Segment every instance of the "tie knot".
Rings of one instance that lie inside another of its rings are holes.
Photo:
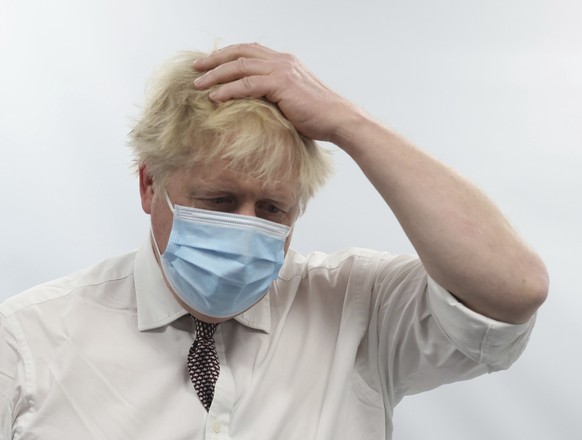
[[[218,324],[216,323],[212,324],[201,321],[198,319],[194,318],[196,331],[196,339],[211,340],[217,328]]]

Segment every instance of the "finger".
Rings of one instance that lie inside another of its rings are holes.
[[[194,83],[197,89],[203,89],[214,85],[227,83],[238,80],[246,76],[263,75],[267,75],[271,73],[274,67],[271,62],[254,58],[239,57],[233,61],[229,61],[214,68],[195,80]]]
[[[276,98],[271,95],[274,88],[274,82],[269,76],[245,76],[237,80],[227,83],[212,91],[208,97],[215,102],[224,102],[231,99],[252,98],[260,98],[265,97],[276,104],[277,102]]]
[[[198,71],[206,71],[228,62],[233,61],[240,57],[251,58],[266,59],[278,53],[256,43],[252,43],[250,44],[239,44],[225,47],[216,51],[205,57],[198,60],[194,63],[194,68]]]

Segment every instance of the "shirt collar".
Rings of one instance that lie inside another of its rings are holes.
[[[134,279],[136,294],[138,325],[138,331],[145,331],[155,329],[166,325],[188,314],[175,299],[165,282],[159,265],[156,259],[150,238],[137,251],[134,270]],[[268,334],[271,330],[270,292],[268,292],[262,300],[248,310],[233,318],[238,322],[250,328],[262,331]]]

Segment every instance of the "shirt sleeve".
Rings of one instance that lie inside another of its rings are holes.
[[[525,348],[534,323],[533,317],[528,323],[517,325],[499,322],[470,310],[429,277],[419,260],[411,257],[398,257],[385,264],[380,264],[374,286],[374,299],[371,323],[374,344],[378,354],[377,363],[381,377],[383,390],[397,403],[404,395],[422,392],[444,384],[472,378],[482,374],[508,368],[519,356]]]
[[[429,307],[437,325],[447,337],[463,354],[481,364],[487,365],[490,371],[502,370],[510,367],[524,350],[535,322],[535,315],[528,322],[521,324],[511,324],[498,321],[473,311],[462,304],[452,295],[428,276],[428,287],[427,291]]]
[[[12,439],[14,434],[14,427],[16,416],[23,404],[25,369],[19,346],[18,339],[14,328],[0,311],[0,438],[5,439]]]

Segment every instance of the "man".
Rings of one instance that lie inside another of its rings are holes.
[[[371,118],[322,84],[293,57],[256,45],[237,45],[206,55],[188,53],[168,64],[155,81],[143,115],[132,133],[144,212],[151,215],[151,239],[136,252],[104,262],[77,274],[32,289],[7,301],[0,309],[0,417],[3,438],[34,439],[157,439],[161,438],[324,439],[391,438],[393,407],[406,395],[511,366],[522,351],[532,330],[534,313],[547,296],[548,278],[542,261],[518,236],[494,205],[470,183]],[[326,155],[311,139],[334,142],[355,160],[395,214],[418,253],[419,258],[353,248],[330,256],[318,253],[303,257],[289,248],[294,222],[330,171]]]

